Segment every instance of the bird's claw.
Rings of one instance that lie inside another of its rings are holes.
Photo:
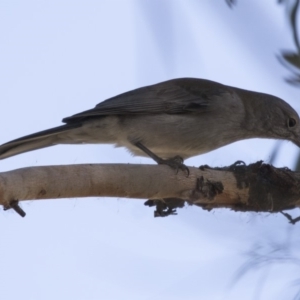
[[[189,169],[183,162],[183,161],[182,157],[178,156],[176,156],[174,157],[169,159],[165,159],[160,162],[160,164],[165,164],[172,168],[176,170],[176,174],[177,174],[179,169],[187,173],[187,177],[188,177],[190,173]]]

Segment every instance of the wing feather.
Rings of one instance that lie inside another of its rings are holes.
[[[200,113],[209,110],[211,102],[215,96],[220,96],[223,92],[228,92],[227,87],[218,83],[207,80],[190,78],[182,78],[167,81],[153,85],[140,88],[124,93],[108,99],[100,103],[94,108],[64,119],[62,120],[67,123],[73,122],[95,117],[111,115],[125,115],[148,114],[171,114]]]

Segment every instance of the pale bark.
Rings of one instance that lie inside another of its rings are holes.
[[[246,211],[265,211],[274,212],[298,206],[300,201],[299,174],[286,169],[277,169],[259,162],[248,166],[238,165],[222,168],[214,168],[205,167],[199,168],[189,167],[190,172],[189,176],[182,171],[176,171],[166,166],[158,165],[101,164],[93,165],[89,164],[77,165],[31,167],[0,173],[0,204],[8,208],[12,201],[82,197],[120,197],[144,199],[180,198],[187,201],[191,204],[196,204],[207,209],[222,207],[229,207],[235,210]]]

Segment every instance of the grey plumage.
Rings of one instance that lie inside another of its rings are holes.
[[[116,96],[98,104],[95,108],[63,119],[64,125],[23,137],[0,146],[0,159],[2,159],[28,151],[59,144],[79,144],[83,143],[104,144],[112,144],[128,148],[135,155],[147,155],[136,145],[140,143],[157,155],[163,158],[170,158],[178,155],[183,159],[210,151],[236,141],[251,138],[272,138],[290,140],[300,147],[300,137],[299,116],[289,104],[274,96],[245,90],[224,85],[208,80],[189,78],[180,78],[141,88]]]

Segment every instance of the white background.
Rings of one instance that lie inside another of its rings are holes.
[[[177,77],[193,77],[204,78],[239,87],[273,94],[284,99],[300,111],[299,90],[285,83],[283,79],[288,73],[276,59],[282,49],[293,49],[293,43],[284,9],[274,0],[239,0],[237,6],[230,10],[224,0],[139,0],[35,1],[1,0],[0,6],[0,143],[61,124],[62,118],[93,107],[102,100],[132,89]],[[103,299],[157,300],[165,299],[291,299],[299,288],[291,283],[300,276],[298,266],[284,263],[271,268],[255,269],[237,281],[237,271],[250,259],[245,253],[251,249],[261,247],[264,254],[271,243],[296,246],[299,225],[291,226],[281,214],[235,213],[225,209],[206,212],[197,207],[187,207],[178,211],[179,215],[166,218],[153,218],[153,208],[144,207],[143,200],[101,198],[88,198],[21,202],[27,216],[23,219],[12,211],[0,212],[0,297],[5,300],[18,299],[82,299],[86,300]],[[132,157],[125,149],[115,149],[111,146],[58,146],[31,152],[0,161],[0,172],[23,167],[56,164],[93,163],[153,163],[149,158]],[[260,160],[268,161],[277,141],[254,139],[233,144],[204,155],[187,160],[186,165],[198,165],[224,166],[240,160],[250,163]],[[284,141],[275,165],[293,167],[297,153],[297,147]]]

